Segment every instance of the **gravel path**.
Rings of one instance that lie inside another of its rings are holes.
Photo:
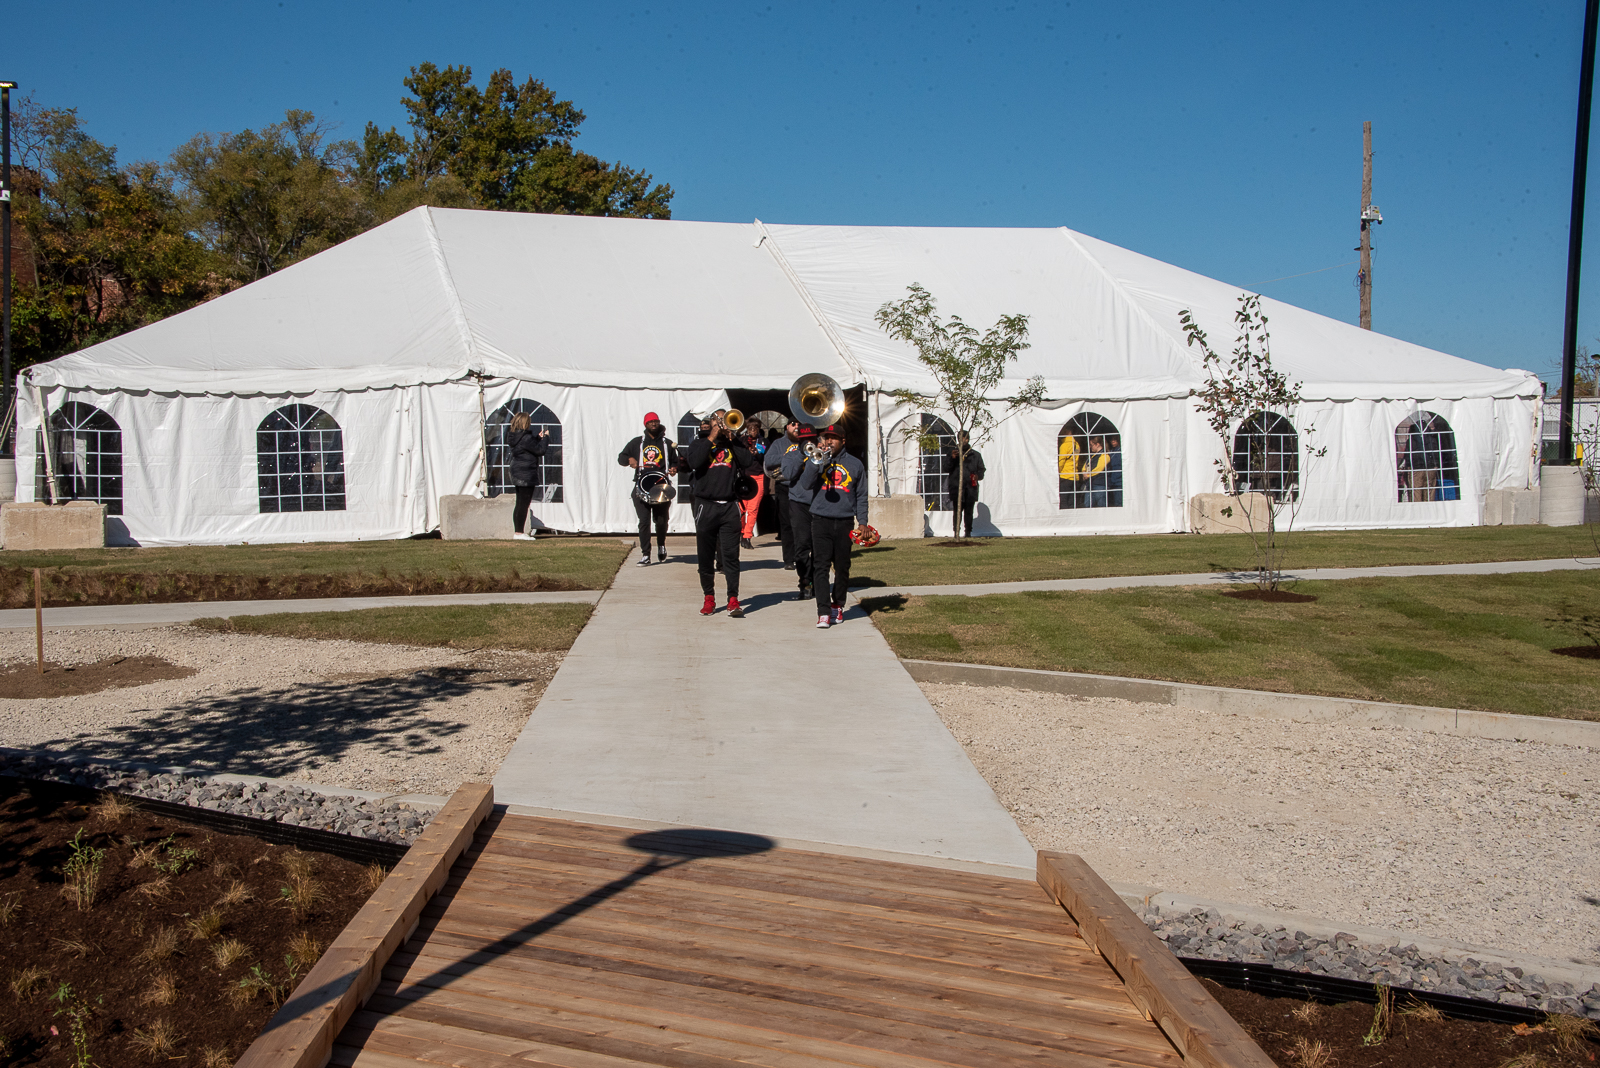
[[[1493,946],[1591,965],[1600,963],[1600,851],[1596,847],[1600,802],[1600,753],[1583,748],[1455,737],[1401,728],[1280,722],[1115,700],[1092,700],[1015,689],[926,684],[922,689],[1034,846],[1082,854],[1109,882],[1140,883],[1211,899]]]
[[[394,793],[448,794],[464,781],[485,781],[495,773],[563,655],[465,651],[215,633],[179,626],[135,631],[91,630],[51,631],[47,636],[47,659],[62,664],[88,663],[112,656],[155,655],[198,671],[187,678],[60,699],[0,700],[0,744],[23,749],[83,752],[114,759],[187,766]],[[0,666],[34,657],[32,633],[0,633]]]

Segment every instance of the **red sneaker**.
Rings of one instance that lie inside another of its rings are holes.
[[[843,625],[844,606],[840,605],[833,605],[832,607],[830,620],[833,625]]]
[[[739,603],[738,598],[730,597],[727,603],[727,611],[729,616],[733,618],[743,618],[744,612]]]
[[[706,594],[700,614],[707,616],[712,615],[716,609],[715,597],[711,594]]]

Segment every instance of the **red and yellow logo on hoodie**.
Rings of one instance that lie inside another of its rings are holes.
[[[733,467],[733,459],[731,450],[724,448],[717,448],[713,452],[711,461],[709,467],[713,468],[720,467]]]
[[[823,490],[839,490],[849,492],[853,487],[853,477],[843,466],[835,465],[826,470],[824,477]]]
[[[643,450],[643,457],[641,466],[648,467],[664,467],[664,458],[663,451],[660,446],[647,444]]]

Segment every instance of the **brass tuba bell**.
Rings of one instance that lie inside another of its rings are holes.
[[[790,411],[796,420],[820,429],[838,422],[845,412],[845,396],[843,388],[833,378],[821,373],[811,373],[802,376],[792,384],[788,399]]]

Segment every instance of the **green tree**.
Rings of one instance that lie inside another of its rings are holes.
[[[329,140],[330,127],[308,111],[289,110],[283,122],[234,134],[199,134],[173,152],[170,167],[186,198],[195,230],[241,282],[257,279],[360,233],[377,221],[354,176],[359,149],[351,142]]]
[[[409,115],[410,138],[391,127],[385,132],[369,122],[358,152],[356,171],[373,199],[393,198],[397,204],[428,195],[458,200],[464,198],[482,208],[568,214],[670,218],[671,187],[653,182],[650,173],[607,162],[572,148],[585,114],[533,77],[518,85],[509,69],[494,70],[482,89],[473,84],[471,68],[422,63],[403,82],[410,95],[401,99]]]
[[[20,368],[67,353],[154,321],[215,295],[223,287],[204,248],[187,232],[184,213],[167,174],[155,163],[118,166],[114,149],[95,140],[83,130],[75,109],[44,108],[28,97],[19,102],[12,122],[16,152],[14,219],[33,261],[33,279],[19,279],[13,298],[13,366]]]
[[[956,540],[962,540],[960,520],[965,494],[965,478],[961,478],[970,449],[986,442],[1003,419],[995,417],[994,402],[1004,399],[1008,415],[1040,402],[1044,393],[1043,377],[1030,378],[1017,394],[1005,399],[992,396],[1005,379],[1007,369],[1021,350],[1029,348],[1027,315],[1002,315],[995,325],[982,332],[955,315],[944,321],[938,314],[934,297],[918,284],[911,284],[906,299],[883,304],[874,315],[877,323],[888,335],[914,346],[919,360],[933,378],[936,388],[932,395],[905,389],[891,391],[895,399],[922,409],[945,413],[955,425],[957,446]],[[920,436],[920,430],[912,429],[911,434]]]

